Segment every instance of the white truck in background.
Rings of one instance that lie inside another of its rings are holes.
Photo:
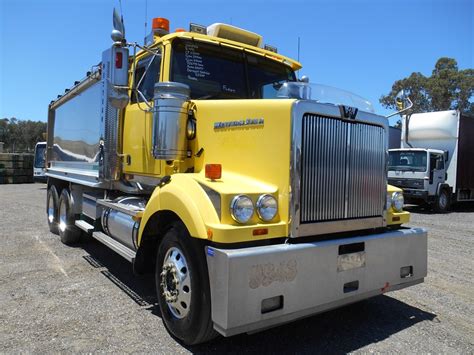
[[[35,146],[34,158],[33,171],[33,180],[36,182],[46,183],[47,181],[45,162],[46,156],[46,148],[47,142],[38,142]]]
[[[452,203],[464,201],[474,201],[474,118],[466,116],[455,110],[406,115],[402,117],[401,149],[389,149],[388,178],[388,183],[404,190],[405,202],[417,204],[430,204],[437,212],[446,212]]]

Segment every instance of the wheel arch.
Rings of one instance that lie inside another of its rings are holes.
[[[450,184],[444,183],[439,183],[437,189],[437,197],[441,192],[443,190],[448,190],[446,191],[450,194],[449,197],[451,197],[452,193],[452,188],[448,185]]]
[[[142,273],[148,271],[153,265],[156,254],[156,249],[167,228],[172,221],[181,221],[191,237],[203,240],[207,240],[207,232],[206,223],[219,223],[219,218],[215,209],[206,193],[200,185],[193,178],[177,174],[172,176],[171,181],[166,185],[156,188],[147,204],[141,220],[137,243],[138,247],[133,269],[138,273]]]

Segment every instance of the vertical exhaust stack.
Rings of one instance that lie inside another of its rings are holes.
[[[188,115],[188,101],[190,98],[190,90],[189,86],[181,83],[171,82],[161,82],[155,84],[154,93],[153,133],[153,154],[155,159],[174,160],[180,160],[185,158],[187,154],[186,127]]]

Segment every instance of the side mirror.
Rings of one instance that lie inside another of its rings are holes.
[[[444,158],[445,162],[447,162],[449,158],[449,151],[445,151],[444,154]]]
[[[309,83],[309,77],[305,75],[304,75],[300,78],[302,79],[299,79],[300,82]]]
[[[436,170],[441,170],[442,165],[442,161],[441,160],[437,160],[436,163],[436,167],[435,165]]]

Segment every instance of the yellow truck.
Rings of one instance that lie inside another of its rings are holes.
[[[168,19],[153,19],[153,29],[145,45],[125,41],[123,21],[114,13],[113,45],[102,53],[102,62],[49,105],[46,166],[48,179],[47,218],[50,230],[68,245],[80,242],[81,234],[87,233],[132,263],[134,273],[154,272],[158,300],[164,324],[170,333],[185,344],[199,344],[219,334],[226,336],[257,331],[422,282],[427,273],[427,234],[424,229],[402,227],[409,219],[409,213],[404,211],[402,190],[386,185],[388,120],[372,112],[371,104],[357,96],[298,80],[295,72],[301,68],[300,63],[279,54],[274,47],[265,45],[260,35],[226,24],[201,25],[191,24],[188,32],[180,29],[170,34]],[[333,99],[336,92],[346,99]]]

